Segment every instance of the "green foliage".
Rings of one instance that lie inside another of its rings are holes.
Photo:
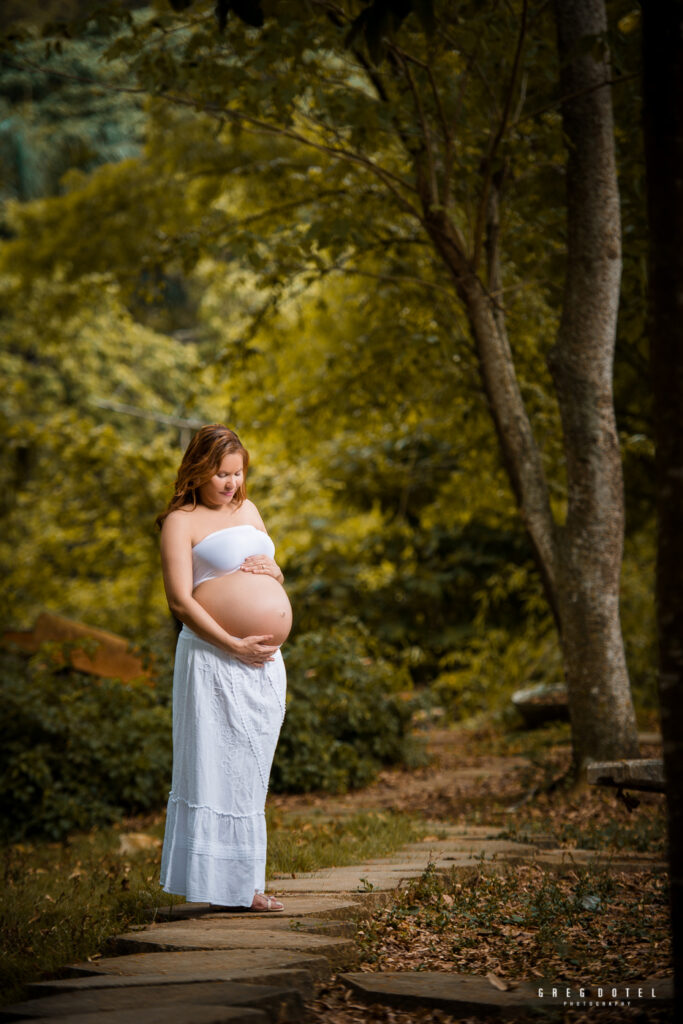
[[[563,677],[561,654],[555,627],[544,601],[536,575],[531,564],[515,565],[509,556],[500,569],[486,576],[481,586],[472,593],[475,611],[469,628],[461,630],[458,643],[441,655],[437,672],[430,686],[431,698],[457,719],[485,712],[505,713],[512,692],[539,683],[558,683]],[[651,527],[627,539],[622,571],[621,588],[621,615],[627,661],[636,711],[651,711],[658,707],[654,602],[654,538]]]
[[[482,521],[450,529],[437,522],[429,528],[419,523],[411,524],[404,519],[380,519],[375,529],[366,524],[365,535],[355,541],[336,530],[333,521],[312,538],[310,546],[298,556],[291,588],[300,607],[301,629],[334,622],[341,610],[357,615],[386,650],[407,664],[415,682],[430,682],[455,650],[461,650],[475,632],[486,646],[484,631],[475,629],[476,603],[472,596],[492,578],[526,555],[524,540],[512,530],[488,529]],[[504,606],[501,602],[487,624],[488,630],[520,627],[525,605],[514,593]],[[486,701],[486,681],[481,677],[479,696]]]
[[[90,275],[73,285],[39,279],[27,287],[6,278],[0,281],[3,341],[0,347],[0,369],[8,384],[0,401],[0,423],[6,442],[0,477],[7,500],[3,506],[0,557],[4,579],[4,621],[20,627],[30,626],[40,610],[49,609],[113,630],[139,642],[165,618],[165,603],[158,564],[158,539],[153,518],[167,500],[179,456],[178,431],[154,419],[191,410],[194,393],[205,388],[195,352],[134,322],[122,306],[116,286],[101,276]],[[116,410],[119,405],[131,407],[137,416]]]
[[[0,814],[2,839],[15,841],[24,836],[46,835],[59,840],[72,830],[112,821],[126,814],[156,809],[163,804],[169,786],[171,767],[171,719],[168,693],[145,685],[123,685],[115,680],[98,680],[84,674],[51,666],[49,649],[34,657],[28,665],[24,659],[3,653],[1,661],[0,716]]]
[[[410,686],[409,676],[379,656],[367,633],[358,625],[347,621],[325,630],[301,634],[285,651],[288,677],[287,712],[276,754],[271,780],[273,790],[303,791],[322,790],[338,793],[367,784],[383,765],[396,764],[411,756],[409,732],[410,706],[399,694]]]
[[[61,839],[71,831],[117,820],[121,815],[159,809],[165,801],[171,775],[171,730],[170,695],[164,686],[124,685],[115,680],[98,680],[78,672],[56,667],[52,658],[62,646],[46,645],[31,661],[5,653],[0,660],[0,741],[3,750],[0,765],[0,838],[13,841],[36,834]],[[275,790],[340,792],[368,783],[382,766],[413,760],[420,755],[410,734],[411,707],[401,694],[411,685],[408,674],[380,657],[363,628],[347,622],[329,631],[303,634],[287,650],[289,690],[288,709],[271,778]],[[170,675],[157,653],[155,663],[161,679]]]
[[[436,677],[431,687],[431,692],[436,703],[446,708],[450,716],[456,719],[466,718],[485,712],[500,715],[504,712],[514,691],[539,682],[557,682],[562,680],[562,668],[559,647],[552,623],[547,620],[542,624],[530,618],[516,629],[488,628],[483,631],[473,631],[458,650],[453,651],[442,659],[443,669]]]
[[[471,240],[483,187],[481,174],[503,103],[520,6],[433,4],[442,31],[428,41],[414,12],[397,28],[399,44],[416,57],[408,76],[396,62],[371,69],[346,48],[357,5],[340,5],[340,24],[289,5],[273,5],[259,32],[230,17],[222,34],[216,30],[211,0],[198,0],[176,17],[167,5],[123,20],[109,35],[87,34],[41,57],[30,103],[22,91],[27,74],[8,66],[0,80],[6,111],[24,131],[26,157],[38,166],[66,101],[73,115],[55,152],[55,168],[72,170],[57,188],[51,167],[46,198],[9,205],[2,248],[3,362],[12,384],[0,407],[10,454],[2,478],[8,499],[0,546],[13,622],[24,626],[44,606],[141,639],[166,616],[152,519],[167,498],[179,455],[176,430],[96,406],[103,396],[150,413],[228,422],[240,431],[254,456],[250,487],[278,547],[306,660],[292,638],[292,720],[297,722],[297,685],[307,695],[321,663],[345,691],[344,673],[332,667],[323,633],[337,637],[339,619],[351,613],[363,622],[400,677],[435,683],[435,696],[457,717],[500,705],[515,686],[558,678],[558,650],[500,462],[468,335],[454,286],[413,205],[420,158],[416,96],[428,125],[437,176],[445,176],[447,125],[457,132],[450,206],[453,224]],[[553,26],[545,8],[528,27],[520,84],[499,153],[505,183],[501,236],[503,302],[520,383],[544,452],[554,511],[562,522],[566,500],[559,423],[544,359],[554,339],[561,302],[565,236],[564,172]],[[623,419],[628,491],[644,539],[650,521],[648,432],[642,393],[643,202],[635,134],[638,96],[626,79],[616,91],[628,230],[627,279],[617,356],[617,404]],[[626,643],[636,684],[653,693],[648,541],[638,539],[625,574]],[[355,751],[346,768],[335,740],[325,757],[312,739],[310,773],[292,743],[287,777],[297,788],[358,784],[382,758]],[[116,76],[126,68],[146,94],[143,148],[138,97],[82,87],[62,75]],[[361,653],[342,646],[356,696],[368,680]],[[16,61],[37,59],[42,42],[17,43]],[[377,52],[373,15],[355,41]],[[637,39],[622,41],[620,70],[628,73]],[[337,706],[323,685],[322,705]],[[66,153],[79,134],[89,142]],[[373,746],[361,729],[359,750]]]
[[[562,681],[562,662],[556,630],[544,600],[539,581],[531,563],[514,564],[509,561],[486,577],[481,587],[474,594],[474,611],[471,628],[462,638],[462,643],[446,652],[440,659],[440,670],[431,687],[433,697],[457,719],[489,711],[503,713],[514,690],[542,682],[550,683]]]
[[[142,142],[145,119],[142,96],[116,89],[124,68],[115,62],[104,63],[100,58],[103,44],[102,36],[91,34],[55,47],[42,39],[26,40],[16,53],[4,53],[0,71],[0,199],[16,198],[23,201],[60,192],[62,175],[75,169],[89,172],[102,163],[119,161],[137,154]]]

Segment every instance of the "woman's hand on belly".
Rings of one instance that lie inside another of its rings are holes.
[[[236,638],[233,647],[233,653],[240,660],[251,666],[261,666],[266,662],[274,660],[273,656],[279,648],[272,644],[273,638],[272,634],[263,635],[249,636],[242,638]]]
[[[281,583],[285,580],[280,568],[274,560],[265,555],[251,555],[246,558],[240,567],[240,571],[248,572],[271,576]]]

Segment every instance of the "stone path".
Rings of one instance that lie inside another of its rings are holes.
[[[530,842],[516,842],[499,838],[497,829],[486,827],[438,827],[444,838],[409,844],[391,857],[371,860],[352,867],[329,868],[304,875],[276,877],[273,881],[286,906],[284,913],[219,912],[204,904],[183,904],[159,911],[154,922],[120,935],[110,943],[105,956],[70,966],[64,979],[32,984],[28,1001],[0,1009],[0,1021],[38,1020],[43,1024],[222,1024],[301,1024],[306,1018],[305,1001],[314,998],[318,987],[334,972],[349,972],[356,964],[355,923],[371,903],[387,899],[390,892],[421,875],[430,862],[442,869],[500,865],[532,860],[559,868],[605,862],[592,851],[547,849]],[[500,992],[484,978],[430,972],[368,975],[350,972],[341,976],[362,998],[404,1006],[430,1005],[457,1012],[514,1013],[539,997],[523,983],[510,992]],[[609,861],[615,870],[637,869],[654,862],[645,856],[631,856]],[[658,998],[666,998],[666,984],[658,980]]]
[[[379,1002],[402,1009],[425,1007],[444,1010],[455,1015],[498,1017],[519,1021],[524,1013],[537,1020],[539,1013],[564,1020],[567,1008],[570,1004],[576,1007],[611,1005],[649,1007],[671,1006],[673,999],[673,983],[671,979],[652,979],[639,982],[639,987],[624,984],[593,986],[584,989],[523,981],[514,983],[506,990],[497,989],[487,978],[455,973],[426,971],[422,972],[391,972],[346,974],[341,977],[357,997],[368,1003]]]

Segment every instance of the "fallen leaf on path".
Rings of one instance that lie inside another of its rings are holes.
[[[507,991],[511,989],[513,985],[493,972],[487,972],[486,977],[491,985],[500,991]]]
[[[119,844],[119,853],[126,855],[137,852],[146,850],[155,849],[161,846],[161,839],[150,836],[145,833],[128,833],[120,837]]]

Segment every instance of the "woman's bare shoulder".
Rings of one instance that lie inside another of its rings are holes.
[[[187,531],[189,535],[193,518],[192,514],[195,510],[194,506],[187,505],[169,512],[162,525],[162,534],[180,536]]]
[[[265,531],[265,525],[255,504],[250,499],[246,498],[243,504],[243,508],[247,514],[248,521],[255,526]]]

